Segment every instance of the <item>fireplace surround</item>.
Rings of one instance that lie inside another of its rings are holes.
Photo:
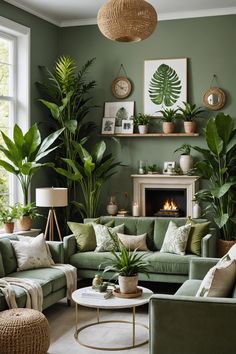
[[[180,213],[175,213],[175,217],[180,217],[193,216],[194,195],[199,189],[199,176],[173,175],[166,175],[150,174],[142,175],[136,174],[131,176],[133,179],[133,200],[140,206],[140,216],[159,216],[158,211],[162,208],[163,200],[167,199],[174,200],[177,204]]]

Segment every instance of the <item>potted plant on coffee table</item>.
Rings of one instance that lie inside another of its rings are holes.
[[[182,119],[184,122],[184,127],[185,133],[195,133],[197,129],[197,125],[195,119],[200,117],[200,116],[205,110],[204,108],[200,107],[196,107],[196,104],[191,104],[187,102],[183,102],[184,107],[182,107],[178,106],[179,113],[177,114],[177,118]]]
[[[14,222],[17,218],[18,219],[19,214],[18,213],[18,209],[16,205],[14,206],[1,206],[0,209],[0,222],[4,224],[4,228],[6,233],[13,233],[14,229]]]
[[[162,115],[161,119],[163,123],[162,128],[163,126],[163,132],[166,134],[170,134],[174,132],[175,130],[175,125],[174,123],[177,117],[177,115],[178,109],[167,108],[159,111]]]
[[[141,113],[137,113],[139,114],[133,118],[134,124],[134,125],[138,126],[139,133],[142,134],[146,134],[148,133],[148,129],[151,117],[149,115]]]
[[[183,174],[187,174],[193,167],[193,157],[190,155],[191,151],[191,145],[187,144],[184,144],[182,145],[173,152],[181,152],[181,155],[179,160],[179,164]]]
[[[113,256],[107,260],[108,265],[105,267],[104,272],[115,272],[114,277],[118,277],[118,281],[121,293],[126,294],[134,294],[137,292],[138,278],[138,273],[145,273],[148,277],[148,272],[147,274],[149,263],[145,259],[145,254],[141,253],[136,250],[132,251],[128,250],[121,241],[117,239],[114,235],[109,232],[110,236],[114,242],[114,248],[111,252]]]

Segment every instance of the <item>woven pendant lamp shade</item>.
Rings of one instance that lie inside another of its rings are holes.
[[[100,8],[97,18],[98,27],[104,36],[112,40],[122,42],[137,42],[148,38],[155,30],[157,23],[157,13],[151,4],[143,0],[110,0]]]

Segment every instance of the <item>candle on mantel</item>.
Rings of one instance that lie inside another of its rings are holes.
[[[136,217],[140,216],[139,215],[139,206],[137,202],[133,202],[132,209],[132,215]]]

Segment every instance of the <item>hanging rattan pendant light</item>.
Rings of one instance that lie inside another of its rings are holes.
[[[100,8],[97,18],[98,27],[104,36],[112,40],[122,42],[135,42],[143,40],[149,37],[155,30],[157,23],[157,13],[151,4],[143,0],[110,0]]]

